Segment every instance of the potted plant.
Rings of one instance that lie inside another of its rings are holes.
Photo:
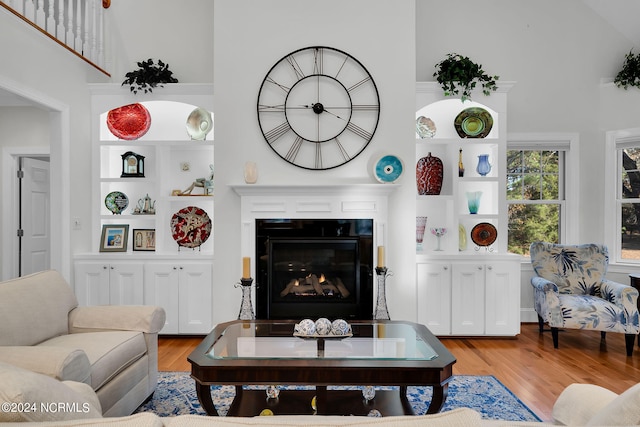
[[[632,50],[627,54],[625,56],[625,60],[622,68],[617,75],[614,80],[617,87],[622,87],[626,90],[630,86],[634,86],[640,88],[640,54],[633,54]]]
[[[471,97],[471,93],[479,82],[481,84],[483,93],[488,96],[491,91],[495,91],[498,88],[496,82],[500,76],[490,76],[482,69],[482,65],[477,64],[468,57],[455,53],[449,53],[447,57],[436,65],[436,70],[433,75],[442,87],[446,96],[460,95],[463,102]]]
[[[127,84],[130,85],[130,89],[135,95],[140,91],[144,91],[144,93],[152,92],[153,88],[158,87],[162,87],[166,83],[178,83],[178,80],[172,76],[173,72],[168,69],[169,65],[160,60],[155,64],[153,59],[149,59],[145,61],[137,62],[139,69],[126,73],[122,86]]]

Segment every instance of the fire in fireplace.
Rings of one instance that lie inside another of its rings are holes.
[[[372,319],[373,287],[373,219],[326,220],[322,219],[258,219],[256,223],[256,258],[258,262],[256,297],[256,317],[264,319],[293,319],[325,317],[329,318]]]

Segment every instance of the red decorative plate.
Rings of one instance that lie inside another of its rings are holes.
[[[177,242],[179,246],[193,248],[201,246],[210,236],[212,228],[212,224],[207,212],[198,207],[193,206],[189,206],[180,210],[173,215],[171,221],[171,230],[173,239]]]
[[[471,238],[476,245],[484,247],[485,246],[489,246],[494,243],[497,238],[497,229],[492,224],[484,222],[485,223],[480,223],[474,226],[471,232]]]
[[[151,117],[149,112],[140,102],[119,107],[108,112],[107,117],[107,125],[110,131],[117,137],[124,140],[134,140],[140,138],[149,130],[151,123]]]

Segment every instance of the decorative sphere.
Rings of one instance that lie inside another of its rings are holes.
[[[315,329],[317,334],[322,335],[328,335],[331,331],[332,327],[332,323],[329,319],[322,317],[324,318],[319,318],[315,323]]]
[[[349,324],[343,319],[337,319],[333,321],[331,329],[331,333],[334,335],[345,335],[349,333]]]
[[[295,332],[296,332],[303,335],[312,335],[316,333],[316,328],[315,323],[313,320],[309,319],[302,319],[295,327]]]

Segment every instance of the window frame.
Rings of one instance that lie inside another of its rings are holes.
[[[634,203],[634,199],[623,199],[621,195],[622,149],[632,147],[640,147],[640,128],[632,128],[623,130],[607,131],[606,136],[605,169],[605,191],[606,197],[604,215],[604,241],[609,250],[610,264],[632,265],[636,266],[640,265],[640,260],[622,259],[622,240],[620,231],[622,226],[621,206],[625,203]]]
[[[560,205],[559,243],[568,243],[574,241],[578,237],[579,223],[578,207],[579,199],[579,191],[578,187],[579,177],[579,162],[578,143],[579,137],[577,133],[509,133],[507,137],[507,151],[514,150],[545,151],[562,151],[564,158],[559,171],[561,183],[560,196],[564,194],[564,200],[545,201],[544,199],[539,200],[505,199],[507,213],[510,204],[556,204]],[[506,184],[506,169],[505,172],[505,186]]]

